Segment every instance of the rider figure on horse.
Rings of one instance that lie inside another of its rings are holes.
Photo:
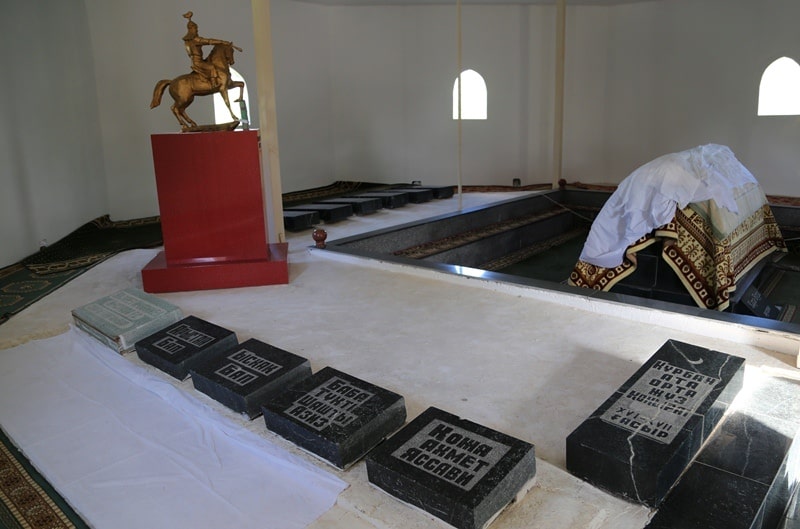
[[[211,64],[204,60],[203,55],[202,46],[219,44],[226,45],[231,45],[231,42],[217,39],[208,39],[199,36],[197,24],[190,19],[194,14],[190,11],[182,16],[188,19],[187,26],[187,32],[183,39],[186,51],[191,60],[191,69],[199,74],[210,82],[213,88],[218,88],[221,83],[217,69]]]

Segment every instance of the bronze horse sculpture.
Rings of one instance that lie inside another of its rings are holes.
[[[240,91],[239,98],[234,101],[242,101],[244,83],[231,80],[230,65],[234,64],[234,50],[243,51],[239,47],[229,44],[215,44],[204,61],[211,64],[215,68],[218,75],[219,82],[217,83],[195,71],[170,79],[159,80],[155,87],[150,107],[154,108],[160,104],[164,90],[169,86],[169,93],[174,101],[171,110],[184,131],[197,129],[198,125],[186,113],[186,109],[193,101],[196,96],[220,93],[235,123],[233,127],[238,126],[238,119],[231,109],[227,91],[238,87]]]

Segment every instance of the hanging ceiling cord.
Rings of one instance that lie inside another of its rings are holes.
[[[591,223],[594,222],[594,219],[588,217],[561,203],[555,200],[550,197],[546,193],[540,195],[554,204],[568,211],[574,215],[578,217]]]
[[[462,38],[461,15],[461,0],[457,0],[457,65],[458,71],[457,110],[457,184],[458,195],[459,199],[458,208],[461,211],[463,203],[462,182]]]

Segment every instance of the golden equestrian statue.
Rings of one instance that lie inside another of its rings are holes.
[[[193,14],[190,10],[182,16],[187,19],[187,32],[183,39],[186,51],[190,58],[192,72],[172,79],[160,80],[155,87],[150,107],[151,109],[159,105],[164,91],[169,86],[169,93],[175,102],[170,109],[181,125],[182,132],[211,130],[233,130],[240,122],[231,109],[227,90],[238,87],[240,91],[237,102],[242,100],[244,83],[231,80],[230,65],[234,64],[234,49],[240,52],[243,50],[228,41],[199,37],[197,24],[191,20]],[[214,125],[198,126],[186,113],[186,109],[197,95],[207,95],[220,93],[234,121],[218,126]],[[203,58],[202,46],[213,45],[207,57]]]

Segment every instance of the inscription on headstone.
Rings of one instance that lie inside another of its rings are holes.
[[[314,375],[292,386],[263,405],[266,427],[339,468],[347,468],[404,423],[406,415],[403,397],[397,394],[327,366]]]
[[[676,366],[664,361],[657,361],[643,373],[623,395],[613,403],[611,407],[602,414],[601,418],[608,423],[627,429],[661,443],[671,443],[682,429],[697,408],[720,381],[718,377],[706,375]]]
[[[181,380],[185,379],[194,366],[218,354],[237,343],[235,333],[222,327],[193,316],[189,316],[139,341],[135,345],[138,356],[144,361]]]
[[[510,447],[485,437],[439,420],[434,420],[391,454],[391,455],[464,490],[471,490],[499,461],[508,451]]]
[[[567,469],[575,475],[610,492],[653,507],[658,506],[667,492],[706,440],[742,386],[744,363],[742,358],[676,341],[669,340],[595,412],[567,437]]]
[[[420,508],[460,529],[480,529],[519,494],[535,475],[535,457],[533,445],[435,408],[429,408],[399,432],[367,455],[367,466],[369,481],[389,493],[404,501]]]
[[[351,384],[339,377],[334,377],[299,398],[284,412],[318,432],[331,425],[345,427],[358,418],[356,412],[358,407],[373,397],[374,393],[361,389],[355,385]]]
[[[191,371],[194,387],[230,408],[241,413],[245,413],[252,419],[260,414],[262,404],[273,395],[290,385],[311,375],[310,362],[304,358],[255,339],[251,339],[217,356],[200,364]]]

